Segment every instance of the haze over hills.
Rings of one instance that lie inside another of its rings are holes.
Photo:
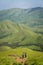
[[[14,8],[6,10],[0,11],[0,21],[5,20],[10,20],[18,23],[22,23],[28,25],[26,26],[32,27],[32,30],[36,32],[38,32],[43,33],[43,7],[38,7],[34,8],[24,9]],[[37,30],[38,31],[36,31],[36,30]]]
[[[4,10],[0,11],[0,20],[7,20],[5,19],[11,20],[16,22],[25,23],[31,23],[32,26],[32,23],[36,23],[36,25],[39,21],[39,24],[43,23],[42,21],[43,21],[43,8],[39,7],[34,8],[24,9],[14,8],[6,10]],[[40,18],[41,20],[39,20]],[[40,23],[40,21],[41,21],[41,22]]]

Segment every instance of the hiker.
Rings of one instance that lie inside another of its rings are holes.
[[[22,55],[22,58],[26,58],[27,57],[25,51]]]

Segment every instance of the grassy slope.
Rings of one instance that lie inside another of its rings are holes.
[[[27,55],[27,58],[28,58],[28,64],[31,65],[31,63],[34,63],[35,62],[37,63],[37,65],[43,65],[43,52],[37,52],[37,51],[33,51],[27,48],[18,47],[20,48],[12,49],[12,50],[4,51],[4,52],[0,52],[0,61],[2,62],[0,63],[2,65],[2,64],[6,65],[8,62],[11,63],[9,65],[11,64],[12,65],[12,63],[14,63],[15,60],[15,57],[11,57],[11,56],[9,57],[9,55],[18,55],[20,57],[22,55],[23,52],[26,52]],[[5,63],[4,61],[6,61]],[[2,60],[3,59],[3,60]],[[2,60],[2,61],[1,60]],[[3,63],[4,62],[4,63]]]

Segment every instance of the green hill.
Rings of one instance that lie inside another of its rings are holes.
[[[40,51],[43,51],[43,35],[35,33],[34,32],[30,30],[31,29],[26,26],[24,24],[18,24],[11,21],[8,21],[8,20],[7,21],[2,21],[2,22],[0,22],[0,46],[8,46],[12,48],[20,47],[20,46],[22,47],[23,46],[23,47],[27,47],[33,49],[33,50],[40,50]],[[32,48],[32,47],[34,47]],[[34,46],[33,46],[34,45]],[[31,46],[32,46],[32,47]],[[36,47],[35,46],[36,46]]]

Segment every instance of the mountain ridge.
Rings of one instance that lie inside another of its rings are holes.
[[[34,8],[24,9],[14,8],[6,10],[0,11],[0,22],[3,20],[8,20],[18,23],[27,25],[27,26],[32,28],[33,31],[38,32],[39,32],[43,33],[43,7],[38,7]],[[40,28],[39,29],[39,27],[40,27]],[[37,30],[38,31],[36,31],[36,30]]]

